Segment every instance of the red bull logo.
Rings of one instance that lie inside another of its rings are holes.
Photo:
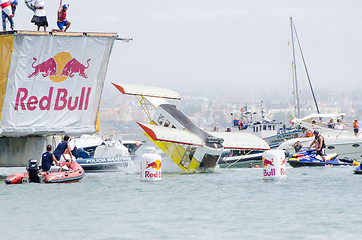
[[[64,88],[57,89],[56,93],[55,102],[53,110],[62,110],[67,109],[71,111],[78,109],[79,110],[87,110],[88,108],[89,100],[91,91],[91,87],[86,88],[85,86],[80,89],[80,96],[73,97],[68,95],[68,90]],[[44,110],[49,110],[53,104],[51,104],[52,100],[53,92],[55,92],[53,87],[50,87],[49,90],[48,95],[40,97],[34,96],[29,96],[29,91],[25,88],[19,88],[16,97],[15,105],[13,110],[28,110],[32,111],[37,109]]]
[[[34,58],[34,62],[32,64],[34,71],[28,75],[28,79],[34,77],[40,74],[44,77],[48,77],[54,82],[61,82],[67,79],[68,77],[73,78],[75,74],[86,79],[89,77],[84,73],[89,67],[89,63],[91,59],[87,59],[87,66],[84,65],[75,58],[72,57],[69,53],[65,52],[60,52],[52,58],[38,64],[38,65],[34,66],[38,59]]]
[[[264,176],[275,176],[275,168],[271,168],[270,171],[266,171],[268,170],[264,168],[268,166],[274,166],[274,162],[272,158],[271,160],[265,159],[264,157],[262,158],[263,162],[263,169],[264,167],[263,172]]]
[[[283,151],[279,150],[269,150],[271,151],[266,151],[263,155],[262,159],[263,163],[263,175],[265,179],[273,179],[282,178],[286,177],[286,172],[285,168],[286,164],[285,155]]]
[[[262,158],[263,164],[263,168],[266,168],[264,167],[271,165],[269,166],[274,166],[273,161],[273,159],[270,160],[266,159],[264,157]]]
[[[269,171],[268,172],[265,168],[263,171],[264,176],[275,176],[275,168],[273,168]]]
[[[281,164],[279,165],[285,165],[285,159],[281,159]]]
[[[156,161],[150,163],[146,162],[146,169],[149,168],[154,168],[156,170],[160,170],[161,168],[161,162],[160,160],[156,160]]]
[[[43,96],[36,96],[30,93],[28,89],[19,87],[17,92],[15,101],[14,110],[26,110],[33,111],[37,109],[44,111],[49,110],[68,110],[72,111],[77,110],[88,110],[92,87],[80,87],[77,94],[73,89],[72,91],[73,96],[70,96],[68,89],[64,88],[55,89],[54,87],[50,87],[47,95]],[[31,78],[38,76],[40,73],[43,78],[49,77],[50,80],[57,83],[65,80],[69,77],[72,78],[77,74],[81,77],[86,79],[89,77],[84,73],[89,67],[89,63],[91,59],[87,59],[87,66],[83,65],[76,59],[66,52],[60,52],[53,57],[36,65],[37,61],[36,57],[31,65],[34,71],[26,77]]]
[[[144,178],[148,180],[160,180],[161,178],[161,160],[157,160],[155,161],[150,163],[146,161],[144,171],[141,171],[141,178]]]

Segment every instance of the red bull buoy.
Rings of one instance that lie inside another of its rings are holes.
[[[149,153],[151,154],[143,154],[142,156],[142,160],[140,166],[141,170],[140,172],[140,176],[141,180],[155,181],[160,180],[161,180],[161,167],[162,159],[160,155],[158,154],[153,154]]]
[[[282,179],[286,178],[286,164],[284,151],[280,150],[269,150],[264,152],[262,156],[263,168],[263,178],[266,179]]]

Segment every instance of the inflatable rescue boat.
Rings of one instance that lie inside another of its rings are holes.
[[[30,159],[26,168],[27,172],[25,173],[17,173],[9,175],[5,180],[5,184],[18,184],[31,182],[40,183],[57,183],[74,182],[78,181],[84,177],[84,171],[82,167],[78,163],[74,161],[66,162],[60,162],[62,168],[65,164],[69,170],[64,171],[60,172],[44,172],[38,168],[37,160],[33,159]]]

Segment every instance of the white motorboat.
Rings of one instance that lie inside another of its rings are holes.
[[[75,157],[77,162],[82,166],[85,171],[104,170],[118,169],[120,167],[126,167],[131,159],[128,148],[123,145],[120,140],[113,139],[109,139],[103,140],[99,137],[94,135],[84,135],[80,137],[72,139],[70,143],[71,148],[73,148],[72,152]]]
[[[341,159],[361,160],[362,150],[362,138],[359,136],[355,136],[352,128],[346,123],[346,127],[341,129],[333,128],[333,124],[329,119],[342,119],[346,114],[311,114],[304,118],[300,119],[293,119],[292,121],[302,126],[313,131],[316,130],[325,138],[326,146],[326,153],[337,153]],[[300,141],[304,148],[309,147],[315,137],[309,137],[307,138],[297,138],[289,140],[281,144],[278,148],[286,151],[290,154],[294,154],[294,150],[293,145],[296,141]]]

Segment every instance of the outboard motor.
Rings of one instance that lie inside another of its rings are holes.
[[[28,164],[26,168],[28,173],[29,173],[29,182],[33,182],[38,183],[40,182],[39,176],[38,178],[39,168],[37,162],[37,160],[33,159],[29,159],[28,162]]]

